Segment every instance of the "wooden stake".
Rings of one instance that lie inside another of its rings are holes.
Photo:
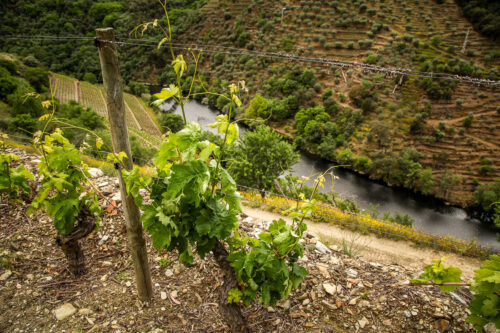
[[[343,70],[343,68],[341,68],[341,70],[345,83],[347,83],[347,80],[345,74]]]
[[[122,80],[119,69],[118,57],[116,47],[113,43],[115,39],[113,28],[101,28],[96,30],[97,42],[105,91],[108,116],[109,120],[114,153],[125,152],[129,158],[124,159],[125,166],[128,170],[132,169],[133,165],[127,126],[126,125],[126,115],[123,95]],[[133,259],[134,266],[139,299],[143,301],[147,301],[151,300],[153,295],[150,271],[142,225],[140,221],[140,212],[131,195],[127,195],[124,181],[121,172],[118,173],[121,197],[124,209],[129,248]]]
[[[466,34],[463,45],[461,51],[462,54],[464,54],[466,49],[468,37],[469,36],[470,28],[469,28]]]

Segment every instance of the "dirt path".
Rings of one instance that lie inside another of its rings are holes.
[[[432,263],[432,259],[447,257],[445,265],[454,266],[459,267],[463,272],[462,276],[464,280],[468,280],[472,279],[474,272],[481,264],[481,260],[474,258],[466,257],[455,254],[422,247],[418,247],[408,241],[398,241],[382,238],[378,238],[373,235],[365,235],[347,230],[331,224],[307,221],[308,230],[318,234],[321,240],[331,246],[336,244],[341,250],[343,239],[348,244],[354,243],[353,251],[366,260],[387,264],[397,263],[409,268],[413,268],[419,270],[423,270],[424,266]],[[246,215],[258,220],[271,221],[274,219],[282,218],[290,222],[291,218],[286,218],[278,214],[269,212],[254,208],[244,206],[243,211]]]

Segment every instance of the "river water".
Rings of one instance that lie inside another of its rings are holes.
[[[384,212],[398,212],[409,215],[416,221],[412,224],[416,229],[421,229],[429,233],[441,235],[451,235],[468,241],[474,239],[481,245],[490,245],[494,248],[500,250],[500,244],[497,240],[495,230],[475,219],[471,219],[463,209],[446,205],[441,200],[419,195],[407,190],[399,188],[393,188],[369,179],[350,170],[335,167],[334,174],[339,178],[332,181],[331,176],[326,179],[324,191],[335,190],[342,198],[355,200],[362,209],[368,209],[372,205],[377,205],[381,217]],[[187,122],[197,122],[205,129],[215,131],[205,126],[214,122],[218,112],[206,106],[194,101],[190,101],[185,106],[186,118]],[[308,176],[312,173],[322,172],[335,164],[325,161],[302,153],[299,162],[294,166],[293,175]],[[181,110],[178,105],[173,112],[182,115]],[[245,131],[240,125],[240,135]]]

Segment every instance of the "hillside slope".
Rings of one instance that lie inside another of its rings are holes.
[[[25,204],[14,205],[10,203],[0,206],[0,258],[3,264],[0,269],[0,331],[57,331],[68,330],[102,332],[116,331],[127,332],[162,332],[167,331],[230,332],[219,313],[216,288],[224,283],[222,274],[211,254],[204,260],[197,257],[190,268],[179,263],[176,252],[160,253],[152,247],[150,236],[146,238],[154,289],[154,301],[147,305],[138,303],[135,293],[136,287],[131,272],[121,205],[118,201],[118,209],[109,208],[102,220],[99,231],[90,235],[85,241],[84,250],[88,272],[84,277],[74,278],[64,268],[63,254],[54,241],[55,233],[51,219],[38,212],[28,219]],[[290,331],[295,332],[418,332],[472,331],[472,326],[464,320],[467,315],[467,305],[472,295],[468,289],[461,288],[452,293],[442,293],[436,286],[409,286],[408,281],[418,275],[418,270],[393,263],[385,264],[357,257],[351,258],[342,253],[336,246],[326,247],[315,233],[307,232],[304,255],[300,262],[307,267],[309,274],[299,288],[291,294],[289,299],[275,306],[266,307],[255,302],[243,310],[252,332]],[[241,216],[239,223],[244,231],[253,235],[269,227],[269,221]],[[116,178],[103,176],[92,179],[110,199],[119,191]],[[21,157],[21,162],[34,172],[38,157],[19,150],[11,150]],[[475,260],[462,258],[467,274],[478,264]],[[100,204],[108,205],[104,199]]]
[[[72,100],[76,101],[86,107],[90,107],[106,120],[108,116],[107,112],[104,88],[102,86],[94,85],[84,81],[79,81],[70,77],[58,74],[52,73],[50,78],[52,86],[57,87],[55,96],[60,102],[67,103]],[[161,136],[161,132],[154,118],[154,113],[142,100],[135,96],[124,92],[124,100],[126,112],[127,124],[130,132],[140,139],[142,143],[149,147],[158,145]]]
[[[344,130],[345,107],[362,110],[362,116],[349,131],[334,134],[329,138],[325,129],[318,125],[319,138],[310,141],[310,134],[297,130],[295,111],[289,112],[286,119],[269,123],[282,132],[304,137],[298,144],[309,151],[339,162],[338,153],[348,149],[355,154],[348,164],[388,183],[420,190],[418,182],[404,184],[411,170],[405,169],[404,162],[392,163],[386,159],[394,161],[402,160],[403,152],[413,149],[419,153],[411,162],[418,162],[424,168],[432,168],[433,186],[422,192],[430,192],[451,202],[465,205],[473,203],[472,194],[478,184],[491,182],[500,177],[498,138],[500,134],[500,96],[495,88],[453,81],[383,74],[356,68],[282,60],[216,47],[214,52],[206,54],[202,74],[211,78],[214,89],[224,80],[246,80],[250,90],[248,100],[258,93],[271,100],[297,95],[301,107],[323,105],[330,115],[330,120]],[[344,60],[396,68],[407,67],[427,72],[440,72],[498,80],[500,43],[476,32],[454,1],[338,1],[220,1],[210,0],[203,9],[203,19],[188,30],[178,40],[186,42],[234,47],[252,52],[276,52],[308,57]],[[290,79],[294,72],[313,67],[317,84],[299,92],[279,84],[281,79]],[[368,157],[373,164],[371,171],[355,164],[358,157]],[[328,89],[333,92],[330,98],[320,98]],[[339,106],[332,113],[326,109],[333,103]],[[278,92],[268,90],[277,84]]]
[[[500,177],[498,150],[500,99],[497,88],[441,79],[394,75],[362,70],[354,64],[364,63],[392,68],[408,68],[429,73],[444,73],[498,81],[500,65],[500,45],[497,37],[499,9],[493,1],[413,0],[365,0],[343,1],[303,0],[298,1],[244,0],[176,0],[167,2],[176,47],[204,48],[200,73],[210,91],[224,93],[227,83],[244,79],[249,87],[249,94],[243,98],[246,106],[258,92],[265,97],[266,115],[272,114],[270,125],[287,135],[295,137],[298,146],[323,158],[336,161],[390,184],[441,197],[450,202],[463,205],[475,204],[472,193],[482,184],[490,184]],[[128,33],[138,24],[158,18],[160,24],[167,25],[161,7],[151,1],[76,2],[68,0],[39,2],[29,0],[22,2],[6,2],[0,27],[3,35],[45,35],[70,39],[0,39],[0,49],[24,56],[33,55],[52,71],[65,73],[81,79],[87,74],[100,78],[97,52],[92,45],[96,27],[112,25],[123,44],[119,45],[121,71],[127,86],[135,79],[168,86],[175,77],[168,65],[172,62],[168,50],[156,50],[154,43],[140,46]],[[214,96],[207,96],[206,103],[223,110],[225,105]],[[161,40],[160,31],[149,28],[143,38]],[[343,66],[318,63],[319,58],[347,61]],[[315,59],[301,62],[286,59],[288,54]],[[241,118],[247,116],[242,108],[237,110]],[[324,109],[307,110],[314,105]],[[187,72],[192,74],[194,67],[190,66]]]

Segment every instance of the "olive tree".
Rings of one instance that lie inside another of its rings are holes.
[[[298,160],[299,155],[294,151],[294,147],[290,144],[281,140],[280,135],[266,126],[259,126],[253,131],[246,132],[244,137],[240,140],[239,144],[231,148],[228,157],[228,170],[238,184],[251,187],[267,190],[271,189],[276,179],[286,171],[290,169]],[[264,190],[260,194],[264,196]]]

